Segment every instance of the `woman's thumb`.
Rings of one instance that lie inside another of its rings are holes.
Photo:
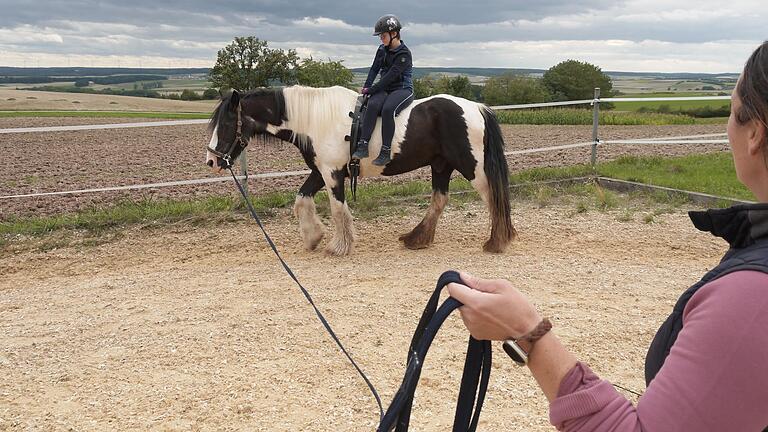
[[[473,297],[478,294],[478,293],[471,288],[459,283],[449,283],[447,287],[449,295],[463,304],[471,302]]]
[[[496,291],[491,283],[492,281],[479,278],[469,273],[464,272],[460,272],[460,277],[465,284],[473,289],[483,292],[491,293]]]

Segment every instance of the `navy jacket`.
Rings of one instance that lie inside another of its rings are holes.
[[[364,87],[369,88],[369,94],[374,94],[383,91],[390,92],[401,89],[406,89],[413,90],[412,65],[412,56],[410,51],[405,44],[401,42],[400,46],[394,50],[390,50],[382,44],[377,50],[374,61],[369,71]],[[377,83],[372,84],[379,72],[381,73],[381,77]]]
[[[727,274],[737,271],[750,270],[768,273],[768,204],[757,204],[739,205],[725,209],[716,209],[703,212],[689,212],[692,221],[697,229],[711,233],[728,241],[730,248],[721,261],[719,265],[710,271],[697,283],[684,292],[675,305],[672,313],[662,325],[655,336],[646,356],[645,369],[646,384],[649,385],[659,371],[683,327],[682,316],[686,305],[695,292],[705,284]]]

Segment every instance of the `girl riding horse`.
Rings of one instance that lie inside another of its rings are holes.
[[[412,102],[413,98],[412,63],[412,57],[410,51],[400,37],[400,31],[402,27],[397,17],[393,15],[384,15],[376,22],[373,35],[379,36],[382,43],[377,50],[374,61],[369,71],[367,79],[360,93],[370,95],[364,117],[361,135],[352,159],[363,159],[369,157],[368,146],[379,114],[382,118],[382,146],[378,156],[372,163],[378,166],[383,166],[390,162],[391,145],[395,127],[395,116]],[[372,83],[380,71],[381,77],[377,84]]]

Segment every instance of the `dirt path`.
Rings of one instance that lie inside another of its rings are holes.
[[[0,430],[150,430],[371,431],[375,428],[376,407],[365,386],[331,341],[298,290],[275,261],[253,223],[244,220],[217,227],[134,228],[120,240],[96,247],[74,246],[42,253],[7,249],[0,258]],[[716,263],[726,244],[693,229],[683,211],[658,217],[648,225],[638,213],[631,222],[618,222],[619,211],[575,213],[570,206],[558,205],[541,209],[525,202],[515,203],[513,217],[521,236],[505,255],[488,255],[480,251],[487,232],[486,211],[475,204],[448,207],[433,247],[419,251],[406,250],[396,242],[396,234],[410,230],[421,218],[423,210],[410,208],[407,215],[357,223],[358,245],[352,257],[341,259],[302,251],[295,222],[284,213],[266,224],[282,252],[388,404],[402,377],[407,346],[424,304],[440,272],[452,268],[513,280],[555,322],[555,331],[573,351],[603,377],[636,390],[643,390],[642,367],[647,345],[679,294]],[[467,336],[459,317],[452,317],[438,336],[426,362],[413,414],[414,431],[446,431],[451,423]],[[484,431],[550,431],[545,399],[526,370],[515,367],[495,343],[492,377],[480,427]]]

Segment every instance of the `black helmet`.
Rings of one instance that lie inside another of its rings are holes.
[[[398,18],[394,15],[384,15],[378,19],[375,25],[373,35],[376,36],[380,35],[382,33],[393,31],[400,31],[402,27]]]

